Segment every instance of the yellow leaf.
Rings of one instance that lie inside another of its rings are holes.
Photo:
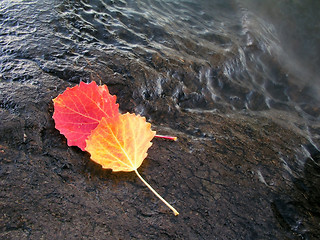
[[[138,115],[126,113],[113,118],[102,118],[99,124],[92,132],[86,142],[86,149],[91,155],[91,159],[99,164],[104,168],[109,168],[115,171],[134,171],[144,184],[162,201],[173,211],[175,215],[180,214],[166,201],[144,180],[137,170],[147,155],[148,148],[152,145],[151,141],[155,135],[155,132],[151,130],[151,124],[146,122],[145,118]]]
[[[109,119],[103,118],[96,129],[93,130],[87,141],[87,145],[86,149],[91,155],[91,159],[99,164],[104,168],[109,168],[115,171],[134,171],[140,166],[147,155],[148,148],[152,145],[151,141],[155,135],[155,132],[151,130],[151,124],[146,122],[145,118],[138,115],[128,113],[114,118]]]

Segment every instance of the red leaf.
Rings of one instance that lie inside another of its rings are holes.
[[[143,178],[137,170],[147,155],[147,151],[152,143],[150,142],[155,135],[155,132],[151,130],[151,124],[146,122],[146,118],[129,113],[120,115],[118,109],[118,104],[116,104],[116,97],[109,93],[107,86],[97,86],[95,82],[88,84],[81,82],[79,85],[72,88],[67,88],[65,92],[54,99],[54,112],[53,116],[56,126],[60,133],[66,135],[68,146],[77,146],[83,150],[87,150],[91,154],[91,158],[96,162],[102,165],[103,168],[110,168],[116,171],[134,171],[137,175],[147,187],[177,215],[180,213],[174,208],[155,191]],[[175,137],[157,135],[158,137],[167,139],[176,140]]]
[[[86,146],[86,141],[92,130],[96,128],[103,117],[109,118],[119,116],[118,104],[116,104],[116,96],[111,95],[106,85],[98,86],[94,81],[88,84],[81,82],[80,84],[72,88],[67,88],[64,93],[53,99],[54,105],[54,112],[53,117],[55,121],[55,126],[67,139],[68,146],[77,146],[84,151]]]

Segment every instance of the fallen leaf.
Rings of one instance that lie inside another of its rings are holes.
[[[147,151],[152,144],[151,141],[155,135],[155,131],[151,131],[151,124],[146,122],[145,118],[138,115],[126,113],[126,114],[121,115],[117,118],[108,118],[110,119],[103,118],[95,130],[93,130],[87,141],[86,151],[88,151],[91,155],[91,159],[99,164],[104,168],[112,169],[114,171],[134,171],[137,175],[150,190],[173,211],[175,215],[179,214],[176,210],[154,190],[142,177],[137,170],[140,166],[147,155]]]
[[[176,137],[157,135],[151,129],[151,124],[146,122],[146,118],[133,114],[120,114],[116,102],[116,97],[109,93],[107,86],[98,86],[94,81],[89,84],[81,82],[79,85],[72,88],[67,88],[65,92],[61,94],[53,100],[54,104],[54,111],[53,118],[55,121],[55,126],[67,139],[68,146],[77,146],[83,150],[88,151],[91,155],[91,159],[99,164],[104,168],[109,168],[115,171],[134,171],[144,184],[177,215],[179,214],[176,210],[157,193],[142,177],[137,170],[140,166],[147,155],[147,151],[152,144],[151,141],[154,137],[157,137],[176,141]]]
[[[80,84],[72,88],[67,88],[65,92],[54,99],[53,98],[54,106],[54,111],[53,118],[55,121],[55,126],[67,139],[68,146],[77,146],[84,151],[86,146],[86,140],[92,130],[96,128],[103,117],[107,117],[111,118],[119,115],[118,104],[116,104],[116,96],[111,95],[106,85],[99,86],[94,82],[87,84],[81,81]]]
[[[102,118],[99,125],[94,129],[88,138],[85,150],[91,154],[91,159],[99,164],[104,168],[109,168],[115,171],[133,171],[139,168],[143,161],[146,157],[148,148],[152,145],[151,141],[155,135],[155,132],[151,130],[151,124],[146,122],[145,118],[138,115],[126,113],[126,114],[121,115],[117,118]]]

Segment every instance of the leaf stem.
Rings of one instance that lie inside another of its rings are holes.
[[[179,212],[164,199],[146,182],[138,172],[136,168],[135,171],[135,172],[137,175],[141,180],[155,195],[164,203],[173,211],[176,216],[179,215]]]
[[[171,136],[157,135],[155,135],[155,137],[160,138],[166,139],[174,141],[177,141],[177,137]]]

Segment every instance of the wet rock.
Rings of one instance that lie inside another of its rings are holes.
[[[276,59],[264,52],[265,42],[258,38],[251,45],[250,34],[255,39],[247,12],[238,11],[233,2],[221,4],[223,11],[217,12],[217,5],[170,3],[150,7],[147,1],[132,1],[130,6],[124,1],[94,1],[40,1],[15,3],[8,1],[0,7],[1,40],[0,111],[0,239],[273,239],[316,239],[319,235],[319,156],[317,148],[319,144],[318,107],[313,102],[314,89],[310,87],[298,87],[290,76],[286,77]],[[153,195],[133,173],[114,173],[110,170],[105,170],[90,160],[89,154],[75,147],[68,147],[65,138],[54,128],[52,99],[69,87],[92,80],[108,85],[111,93],[116,95],[122,112],[133,112],[146,116],[158,133],[178,136],[177,142],[154,139],[147,158],[138,170],[152,186],[181,213],[177,217]],[[297,102],[303,111],[311,116],[309,125],[298,120],[295,128],[291,128],[287,117],[302,113],[296,110]],[[170,19],[174,17],[175,26],[164,17],[159,18],[157,8]],[[276,123],[270,111],[280,109],[273,114],[283,119],[282,124]],[[245,48],[240,41],[244,37],[248,38],[244,44],[252,47]],[[303,135],[305,127],[313,137]],[[146,15],[146,9],[154,14]],[[170,7],[172,12],[162,10]]]
[[[268,107],[266,103],[265,97],[263,95],[256,92],[250,92],[247,97],[248,101],[247,100],[248,107],[250,110],[259,111],[265,110],[269,108]]]
[[[305,175],[299,175],[299,169],[292,169],[293,173],[289,173],[284,167],[278,156],[283,155],[289,161],[296,162],[296,149],[307,140],[269,120],[242,115],[224,115],[213,113],[204,113],[178,111],[166,118],[153,117],[153,127],[160,133],[178,136],[178,142],[171,142],[155,139],[147,159],[139,170],[149,183],[181,212],[177,218],[141,183],[133,173],[113,173],[93,163],[88,154],[74,147],[67,147],[65,138],[53,127],[51,99],[67,87],[74,85],[42,72],[39,79],[40,85],[32,86],[14,82],[10,83],[2,82],[0,88],[3,94],[1,99],[0,156],[1,201],[0,232],[1,239],[54,239],[61,238],[76,239],[83,238],[104,239],[108,238],[121,239],[216,239],[298,239],[300,235],[313,240],[317,233],[313,220],[318,218],[316,211],[310,211],[312,219],[296,210],[301,205],[289,199],[294,199],[296,194],[292,189],[310,196],[309,200],[310,206],[314,206],[317,193],[295,188],[294,182],[287,179],[294,174],[301,177],[311,190],[317,187],[308,179],[317,178],[315,165],[305,164]],[[126,90],[117,90],[126,96],[126,91],[130,92],[134,91],[134,84]],[[296,223],[302,223],[305,228],[294,229]],[[110,86],[111,91],[115,91],[118,85]],[[148,112],[151,117],[155,113]]]

